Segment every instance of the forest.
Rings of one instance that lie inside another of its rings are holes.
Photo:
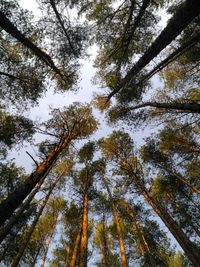
[[[200,266],[200,85],[200,0],[194,0],[55,0],[27,0],[31,6],[37,4],[37,11],[30,10],[25,7],[22,0],[0,0],[0,159],[0,267],[195,267]],[[85,61],[92,65],[95,75],[86,75],[88,80],[92,80],[93,87],[85,86],[84,90],[87,100],[72,101],[71,95],[81,95],[81,73]],[[39,107],[40,119],[30,115],[35,107]],[[56,102],[56,95],[60,95],[65,105]],[[43,99],[49,103],[49,109],[41,104]],[[54,93],[51,99],[46,97],[50,90]]]

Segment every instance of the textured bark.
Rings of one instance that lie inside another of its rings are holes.
[[[80,244],[80,260],[79,267],[87,267],[87,255],[88,237],[88,191],[86,191],[84,196],[83,211],[82,231],[82,232]]]
[[[76,239],[75,241],[73,250],[70,264],[70,267],[75,267],[76,265],[78,252],[81,238],[81,235],[82,229],[80,229],[77,234]]]
[[[187,180],[180,175],[175,172],[172,172],[172,175],[176,177],[174,178],[176,178],[183,183],[183,184],[188,186],[194,193],[199,194],[200,194],[200,190],[195,187],[189,183],[188,182]]]
[[[31,263],[30,267],[35,267],[39,254],[41,250],[42,246],[40,246],[37,251],[34,257],[32,264]]]
[[[0,71],[0,75],[5,76],[13,80],[18,80],[22,81],[20,78],[11,74]]]
[[[34,54],[48,66],[52,69],[58,74],[62,77],[62,75],[58,69],[55,65],[53,61],[50,56],[39,48],[27,38],[26,38],[24,34],[20,32],[14,24],[6,17],[4,13],[0,11],[0,15],[1,19],[0,22],[0,26],[8,33],[15,38],[20,42],[26,47],[30,49]]]
[[[122,114],[126,114],[131,111],[134,110],[136,110],[142,108],[148,107],[152,107],[160,109],[173,110],[182,111],[188,113],[200,113],[200,104],[196,103],[165,103],[151,102],[147,102],[139,105],[134,106],[129,108],[125,108],[121,110],[122,112]]]
[[[191,242],[182,230],[181,228],[161,204],[161,203],[156,200],[142,185],[137,182],[137,184],[142,194],[146,200],[152,207],[154,210],[162,220],[182,248],[188,258],[195,267],[199,267],[200,257],[199,252],[192,242]],[[134,181],[136,180],[134,177]]]
[[[126,256],[124,241],[123,236],[123,232],[121,227],[118,213],[116,207],[114,203],[110,189],[106,180],[105,177],[102,176],[102,180],[103,180],[105,186],[108,193],[111,204],[112,207],[114,220],[116,227],[119,240],[119,244],[121,256],[121,261],[122,267],[128,267],[128,264]]]
[[[192,47],[198,43],[200,39],[200,33],[198,33],[198,34],[194,36],[186,42],[184,43],[172,53],[165,59],[162,61],[152,70],[139,81],[138,84],[139,85],[143,84],[145,82],[155,75],[157,73],[163,69],[168,65],[179,57],[187,51]]]
[[[104,266],[105,267],[109,267],[109,263],[108,250],[107,238],[106,233],[105,218],[104,214],[103,213],[103,218],[102,222],[103,226],[102,233],[102,252],[103,258],[102,258]]]
[[[40,164],[38,166],[34,172],[27,178],[25,182],[21,183],[19,187],[15,189],[13,193],[6,198],[0,205],[0,226],[2,226],[5,221],[9,218],[10,218],[12,214],[29,194],[34,188],[40,180],[44,179],[48,174],[55,163],[59,155],[70,143],[73,138],[74,137],[66,136],[62,141],[57,144],[52,152],[50,152],[46,159]]]
[[[13,262],[11,266],[12,267],[17,267],[21,258],[22,257],[30,239],[33,232],[45,207],[50,196],[53,190],[53,188],[51,188],[45,198],[39,210],[30,227],[28,231],[23,239],[18,252],[14,258]]]
[[[140,241],[141,241],[141,247],[142,245],[141,251],[146,252],[148,256],[152,267],[156,267],[157,265],[149,246],[144,233],[143,232],[142,228],[139,221],[138,220],[136,212],[130,207],[128,203],[124,202],[122,203],[120,202],[119,204],[123,210],[128,216],[128,217],[132,218],[133,222],[134,226],[135,225],[137,233],[138,233]]]
[[[44,178],[43,179],[39,181],[39,182],[34,189],[29,195],[27,199],[25,201],[19,208],[16,212],[10,219],[6,225],[0,228],[0,243],[2,242],[9,233],[12,228],[18,221],[20,217],[25,210],[28,206],[36,194],[39,190],[42,184],[43,184]]]
[[[50,3],[53,10],[56,16],[57,20],[58,20],[63,31],[68,41],[70,47],[74,55],[77,57],[77,55],[76,51],[75,51],[70,39],[70,36],[69,36],[67,31],[63,23],[59,13],[56,7],[55,1],[54,0],[50,0]]]
[[[119,86],[115,88],[115,90],[110,93],[108,97],[108,100],[118,92],[130,82],[146,65],[150,63],[152,59],[153,59],[168,45],[190,24],[193,19],[199,15],[200,11],[200,0],[186,0],[179,8],[174,15],[170,20],[168,24],[143,55],[132,68],[128,71],[127,75],[123,78]]]
[[[42,263],[41,267],[45,267],[45,263],[47,258],[47,256],[49,249],[51,243],[54,235],[55,226],[53,230],[54,231],[52,231],[50,236],[49,237],[49,241],[48,239],[47,246],[45,248],[44,254],[42,259]]]
[[[64,267],[69,267],[69,259],[70,251],[70,247],[67,243],[66,245],[65,254],[65,262]]]

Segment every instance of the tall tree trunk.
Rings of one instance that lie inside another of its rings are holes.
[[[11,266],[12,267],[17,267],[21,258],[22,257],[30,239],[33,232],[43,211],[46,205],[51,193],[52,193],[52,188],[46,196],[37,214],[30,227],[28,231],[23,239],[18,252],[15,257]]]
[[[168,103],[150,102],[146,102],[132,107],[126,108],[124,108],[121,110],[123,115],[124,115],[133,110],[136,110],[141,108],[150,107],[154,107],[160,109],[174,110],[193,113],[200,113],[200,104],[196,103]]]
[[[168,65],[179,57],[194,46],[199,42],[200,38],[200,33],[199,33],[194,36],[191,37],[188,41],[184,43],[178,48],[173,52],[166,58],[162,61],[153,69],[148,73],[138,82],[138,86],[142,84],[148,80],[152,77],[157,73],[163,69]]]
[[[186,255],[194,266],[197,267],[199,266],[200,258],[199,252],[192,242],[191,242],[182,230],[180,226],[174,220],[166,210],[161,204],[161,203],[156,200],[146,189],[141,183],[142,182],[138,182],[138,178],[134,178],[134,182],[136,181],[137,185],[147,202],[151,205],[154,210],[162,220],[172,234],[178,242],[182,248]]]
[[[1,19],[0,22],[0,26],[8,33],[15,38],[20,42],[26,47],[32,51],[35,55],[58,74],[62,78],[63,76],[55,65],[53,61],[50,56],[43,51],[39,48],[27,38],[26,38],[24,34],[19,31],[15,25],[8,19],[4,13],[0,11],[0,15]]]
[[[109,263],[108,250],[107,238],[106,231],[105,219],[105,215],[103,213],[102,226],[103,224],[102,235],[102,249],[103,261],[104,267],[109,267]]]
[[[69,261],[70,251],[70,247],[66,242],[65,247],[65,260],[64,267],[69,267]]]
[[[75,57],[77,57],[77,55],[76,51],[75,51],[72,43],[70,39],[70,37],[66,29],[62,20],[58,11],[56,7],[55,1],[54,0],[50,0],[50,4],[56,16],[57,20],[58,20],[63,31],[68,41],[70,47]]]
[[[42,245],[40,245],[34,257],[32,264],[31,263],[30,267],[35,267],[35,265],[37,261],[38,257],[42,247]]]
[[[127,202],[124,201],[119,203],[119,204],[122,208],[124,213],[125,212],[133,221],[134,226],[135,225],[137,233],[138,233],[140,241],[141,241],[143,249],[142,250],[142,251],[146,251],[147,254],[152,267],[156,267],[157,265],[152,253],[149,246],[144,233],[143,232],[142,228],[139,221],[138,220],[137,215],[134,209],[131,208]]]
[[[82,232],[80,244],[80,260],[79,267],[87,267],[87,255],[88,237],[88,197],[88,191],[87,189],[84,195],[83,210],[83,211]]]
[[[39,190],[44,181],[45,176],[43,179],[39,181],[39,182],[36,186],[34,190],[30,193],[28,197],[25,201],[19,208],[16,212],[10,219],[6,225],[0,228],[0,244],[10,232],[10,231],[15,224],[16,224],[19,219],[21,215],[25,210],[28,206],[36,194]]]
[[[193,19],[199,15],[200,11],[200,4],[199,0],[186,0],[178,9],[170,20],[168,24],[143,55],[132,68],[128,71],[127,75],[123,78],[119,86],[116,87],[114,91],[112,91],[108,97],[109,99],[118,92],[130,82],[138,73],[168,45],[191,23]]]
[[[200,194],[200,190],[196,188],[196,187],[192,185],[184,178],[179,174],[173,171],[172,173],[171,171],[171,174],[185,185],[189,187],[192,191],[193,192],[197,194]]]
[[[113,200],[111,192],[106,179],[102,174],[102,179],[106,188],[106,189],[108,193],[111,204],[112,207],[114,220],[116,227],[119,240],[119,244],[121,256],[121,261],[122,267],[128,267],[128,264],[126,256],[124,241],[123,236],[123,232],[121,227],[119,218],[117,210]]]
[[[23,255],[26,248],[34,230],[45,207],[48,201],[50,196],[58,182],[62,176],[61,174],[53,183],[50,188],[48,193],[45,198],[36,216],[33,221],[24,238],[23,239],[18,252],[14,259],[12,264],[11,267],[17,267],[20,260]]]
[[[47,256],[49,249],[51,243],[54,235],[55,226],[51,233],[49,237],[49,239],[47,243],[47,247],[46,245],[44,253],[42,260],[42,264],[41,267],[45,267],[45,263],[47,258]]]
[[[81,237],[82,228],[80,226],[80,229],[77,234],[76,239],[75,241],[73,250],[70,264],[70,267],[75,267],[76,265],[78,252],[80,243]]]
[[[38,166],[34,172],[22,183],[16,188],[12,194],[7,197],[0,205],[0,226],[2,226],[5,221],[9,218],[10,218],[12,214],[29,194],[34,188],[40,180],[44,179],[48,174],[52,168],[61,152],[66,148],[67,148],[73,138],[74,137],[66,136],[64,139],[57,144],[52,152],[50,152],[46,159],[40,164]]]

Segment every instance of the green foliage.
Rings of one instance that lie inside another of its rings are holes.
[[[10,150],[16,145],[21,143],[21,144],[25,141],[30,141],[35,131],[33,125],[34,127],[33,122],[29,119],[22,116],[12,115],[3,111],[0,111],[0,125],[1,123],[0,136],[1,147],[0,151],[4,157],[6,156],[7,152],[6,150],[10,149]]]

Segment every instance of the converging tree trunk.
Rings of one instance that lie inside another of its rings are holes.
[[[67,136],[57,144],[53,150],[54,151],[51,151],[47,157],[26,180],[21,185],[16,188],[12,194],[8,196],[6,200],[3,201],[0,205],[0,226],[4,225],[3,224],[12,214],[29,194],[37,184],[38,182],[46,177],[52,168],[56,161],[59,155],[70,143],[73,138],[72,136]]]
[[[140,241],[142,245],[143,249],[147,254],[152,267],[156,267],[157,265],[152,253],[149,246],[144,233],[143,232],[142,228],[139,221],[138,220],[136,212],[131,208],[127,202],[123,201],[123,204],[121,201],[119,204],[122,208],[124,213],[125,212],[128,216],[128,217],[132,218],[133,224],[135,225],[137,233],[138,233]]]
[[[181,112],[192,113],[200,113],[200,104],[196,103],[167,103],[151,102],[147,102],[131,107],[127,108],[123,108],[121,111],[123,115],[126,115],[128,112],[142,108],[148,107],[152,107],[160,109],[172,110],[183,111]]]
[[[122,89],[124,87],[153,59],[168,45],[190,24],[193,19],[199,15],[200,11],[200,4],[199,0],[186,0],[178,9],[170,20],[168,24],[160,34],[150,46],[143,55],[137,62],[128,72],[121,82],[119,86],[118,86],[109,94],[108,99],[109,99]]]
[[[115,205],[113,200],[111,192],[106,179],[102,174],[102,179],[108,193],[112,208],[114,220],[116,227],[119,240],[120,251],[121,255],[121,261],[122,267],[128,267],[128,264],[126,256],[124,241],[122,228],[121,228],[119,216]]]
[[[16,213],[12,216],[6,225],[1,227],[0,230],[0,243],[2,242],[9,233],[12,228],[17,222],[22,214],[31,202],[36,194],[39,190],[44,181],[44,176],[43,179],[39,181],[39,182],[33,191],[30,193],[28,197],[25,201],[19,208]]]
[[[162,205],[161,203],[157,201],[155,197],[152,196],[150,192],[147,191],[139,177],[134,176],[133,179],[134,183],[135,183],[147,202],[151,205],[154,210],[162,220],[178,242],[184,251],[186,255],[194,266],[197,267],[199,266],[200,258],[198,250],[195,246],[188,238],[177,223],[170,215]]]
[[[52,192],[53,188],[51,188],[45,198],[39,210],[28,231],[23,239],[18,252],[15,257],[11,266],[12,267],[17,267],[21,258],[22,257],[30,239],[33,232],[36,226],[43,211]]]
[[[4,13],[0,11],[0,15],[1,19],[0,22],[0,26],[8,33],[15,38],[20,42],[26,47],[30,49],[36,56],[52,69],[59,75],[61,76],[61,78],[63,77],[59,70],[55,65],[53,61],[50,56],[43,51],[39,48],[27,38],[26,38],[24,34],[22,34],[12,22],[8,19]]]
[[[84,195],[83,210],[82,230],[81,236],[80,247],[80,262],[79,267],[87,267],[87,255],[88,237],[88,197],[88,190],[87,190]]]
[[[47,256],[49,249],[51,243],[54,235],[55,227],[54,228],[51,233],[48,240],[47,244],[45,248],[44,254],[42,259],[42,263],[41,267],[45,267],[45,263],[47,258]]]
[[[80,229],[77,234],[74,245],[73,249],[72,254],[70,265],[70,267],[75,267],[76,265],[78,252],[79,250],[79,248],[81,237],[82,228],[80,226]]]

